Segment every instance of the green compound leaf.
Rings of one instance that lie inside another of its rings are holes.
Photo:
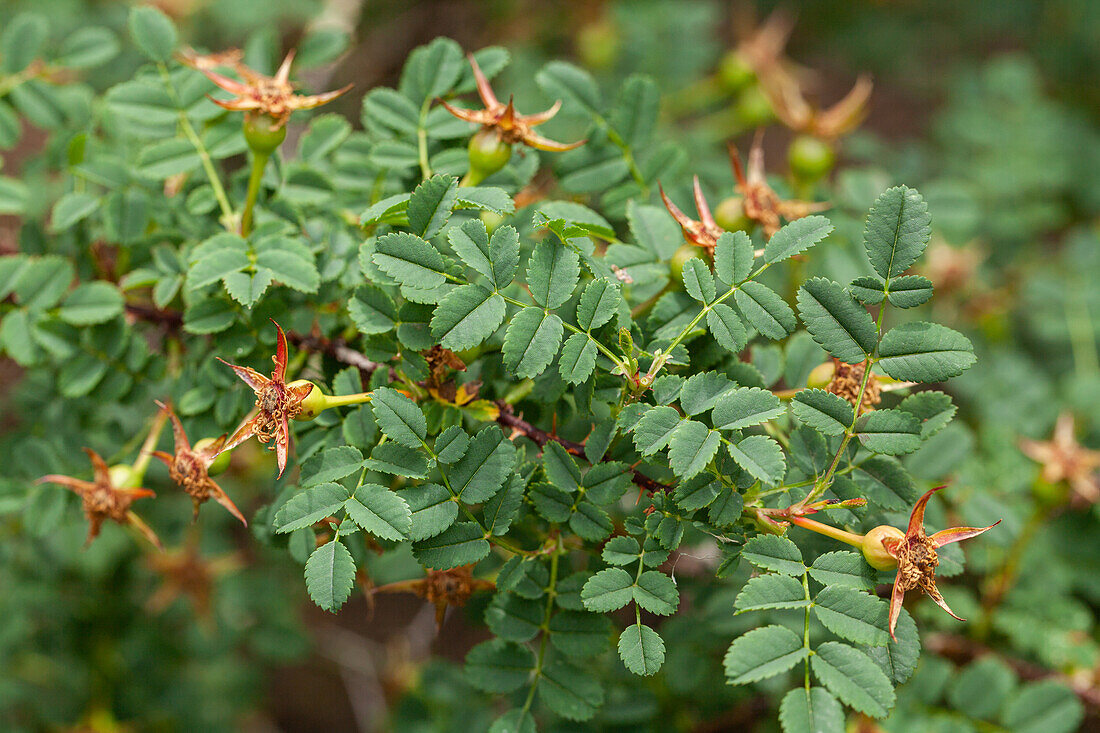
[[[759,333],[772,340],[780,340],[793,333],[797,326],[797,320],[793,310],[779,295],[763,284],[753,281],[749,281],[742,284],[734,295],[736,303],[742,314]]]
[[[734,444],[730,443],[728,447],[729,453],[738,464],[756,479],[772,485],[780,484],[786,472],[786,460],[781,446],[772,437],[760,435],[751,435]]]
[[[1074,692],[1065,685],[1055,680],[1046,680],[1027,684],[1006,705],[1002,717],[1005,727],[1017,733],[1069,733],[1078,729],[1084,719],[1085,711]]]
[[[667,575],[655,570],[647,570],[640,575],[632,590],[634,601],[645,610],[658,615],[670,615],[674,613],[679,603],[679,594],[674,581]]]
[[[552,99],[561,100],[567,105],[576,105],[591,114],[600,113],[602,106],[598,85],[589,73],[571,64],[560,61],[550,61],[536,75],[536,81],[540,88]]]
[[[719,303],[711,307],[706,316],[708,330],[717,343],[731,353],[737,354],[741,352],[748,343],[748,333],[740,318],[732,308],[724,303]]]
[[[770,238],[765,247],[764,258],[766,263],[773,263],[783,260],[807,250],[822,240],[833,231],[833,226],[827,218],[815,215],[797,219],[787,224],[780,229]]]
[[[348,302],[348,311],[351,318],[360,332],[366,335],[371,335],[389,332],[395,327],[398,320],[398,310],[392,298],[380,288],[369,284],[365,284],[356,289],[355,294]]]
[[[821,389],[806,389],[797,393],[791,403],[791,410],[799,421],[825,435],[840,435],[846,432],[852,424],[854,417],[853,406],[841,397]]]
[[[457,180],[451,176],[436,175],[420,183],[414,190],[408,202],[407,213],[410,228],[425,239],[430,239],[439,233],[450,217],[457,195]]]
[[[552,711],[565,718],[572,720],[586,720],[592,717],[603,703],[604,699],[603,689],[598,680],[589,672],[563,660],[556,660],[544,666],[537,689],[540,700]]]
[[[782,574],[764,574],[751,579],[747,582],[738,595],[734,604],[738,614],[750,611],[773,609],[803,608],[810,604],[805,595],[805,591],[800,581],[790,576]]]
[[[552,310],[558,308],[570,298],[577,284],[580,272],[578,253],[554,238],[546,238],[537,245],[528,263],[527,280],[532,296],[539,305]]]
[[[633,600],[634,580],[632,576],[621,568],[607,568],[591,576],[584,584],[580,596],[585,608],[590,611],[601,613],[611,612],[625,606]]]
[[[727,682],[734,685],[745,684],[768,678],[786,671],[809,655],[809,649],[805,648],[801,638],[787,628],[775,624],[750,631],[733,641],[724,657],[724,666]]]
[[[514,470],[516,450],[512,442],[505,437],[499,426],[489,425],[482,429],[470,440],[468,448],[462,458],[455,463],[450,472],[450,486],[463,501],[471,504],[483,502],[496,494]]]
[[[820,555],[809,569],[810,577],[825,586],[844,586],[864,590],[873,590],[876,585],[876,575],[874,571],[866,562],[860,554],[848,551],[836,551]]]
[[[775,535],[760,534],[747,541],[742,552],[742,557],[760,568],[798,577],[806,572],[801,553],[797,546],[789,539]]]
[[[620,636],[618,643],[618,653],[627,669],[637,675],[642,676],[650,676],[656,673],[663,664],[665,656],[665,646],[663,640],[659,634],[648,626],[639,623],[627,627]]]
[[[425,417],[419,406],[404,394],[387,387],[380,387],[374,391],[371,403],[375,419],[378,425],[386,435],[401,444],[411,448],[417,448],[421,446],[427,434],[427,425]]]
[[[105,282],[97,281],[80,285],[65,298],[60,307],[58,315],[64,322],[77,326],[86,326],[105,322],[122,313],[124,303],[123,298],[117,287]]]
[[[722,281],[729,285],[739,284],[749,276],[754,262],[754,250],[751,240],[746,232],[740,230],[735,232],[725,232],[718,237],[714,252],[714,262],[715,272]]]
[[[644,456],[652,455],[666,446],[672,438],[673,434],[680,425],[680,414],[676,409],[668,406],[660,406],[649,409],[636,423],[633,430],[633,441],[638,451]]]
[[[324,483],[295,495],[275,514],[274,523],[277,533],[287,533],[310,526],[340,511],[348,497],[348,490],[339,484],[331,483]]]
[[[557,613],[552,617],[549,625],[550,641],[557,650],[570,657],[577,659],[585,659],[601,653],[606,649],[612,624],[606,616],[587,612],[566,610]]]
[[[512,317],[505,334],[503,352],[505,365],[520,378],[531,378],[539,376],[553,360],[557,354],[564,328],[562,321],[557,315],[548,313],[541,308],[527,307]]]
[[[348,549],[336,538],[314,550],[305,565],[305,579],[307,590],[311,598],[318,606],[327,611],[335,611],[346,601],[352,590],[355,572],[355,563]]]
[[[723,374],[714,371],[695,374],[688,378],[683,384],[678,396],[681,407],[687,415],[692,416],[713,409],[722,397],[736,388],[736,384]]]
[[[672,434],[669,446],[669,464],[673,471],[682,478],[690,478],[703,470],[715,455],[721,442],[721,437],[718,432],[707,428],[703,423],[692,420],[683,420]]]
[[[539,633],[539,627],[543,620],[545,604],[539,600],[529,599],[510,593],[497,593],[486,609],[484,619],[491,632],[500,638],[519,643],[530,641]]]
[[[535,665],[535,653],[525,646],[498,639],[494,639],[482,643],[472,648],[466,656],[465,669],[467,679],[476,687],[486,692],[501,694],[511,692],[518,689],[526,684]]]
[[[824,278],[811,278],[800,288],[798,298],[800,316],[814,340],[837,358],[848,363],[860,363],[874,352],[878,339],[878,333],[871,315],[839,284]]]
[[[889,375],[898,380],[928,383],[942,381],[960,374],[976,362],[971,343],[964,335],[942,325],[926,322],[901,324],[885,334],[879,347],[880,367]]]
[[[858,471],[855,475],[870,501],[889,511],[906,512],[919,497],[919,493],[911,477],[898,461],[887,456],[874,456],[860,464]]]
[[[453,525],[457,518],[459,510],[457,502],[453,501],[451,494],[444,486],[437,484],[424,484],[399,491],[398,496],[405,500],[411,512],[409,538],[415,542],[434,537]]]
[[[820,645],[811,658],[811,668],[816,678],[831,692],[844,703],[859,711],[876,718],[886,717],[896,700],[893,687],[881,670],[867,655],[851,646],[838,642],[827,642]]]
[[[876,662],[893,684],[898,685],[905,683],[912,676],[919,660],[921,647],[918,633],[915,623],[906,610],[902,609],[895,631],[897,640],[890,639],[886,645],[867,648],[863,650]]]
[[[385,273],[403,285],[424,289],[430,289],[442,285],[445,281],[444,259],[440,253],[432,244],[413,234],[401,232],[387,234],[376,241],[372,262]]]
[[[383,539],[397,541],[407,538],[412,527],[411,510],[407,503],[398,495],[384,487],[374,484],[364,484],[345,502],[344,507],[352,521],[362,529]]]
[[[814,610],[823,625],[838,636],[862,644],[872,646],[884,646],[890,641],[889,628],[889,604],[885,601],[862,591],[841,585],[825,587],[814,599]]]
[[[338,446],[323,451],[310,457],[302,463],[301,471],[300,484],[304,488],[327,482],[333,482],[343,478],[360,469],[363,464],[363,456],[359,450],[350,446]]]
[[[707,265],[700,258],[692,257],[684,263],[682,271],[682,278],[686,292],[694,299],[706,304],[714,300],[716,293],[716,288],[714,279]]]
[[[845,715],[842,707],[833,695],[822,687],[811,687],[808,691],[803,687],[798,687],[789,691],[784,697],[780,705],[779,718],[784,733],[842,733],[845,729]]]
[[[743,387],[720,397],[712,412],[712,423],[717,430],[738,430],[765,422],[783,414],[785,410],[779,398],[768,390],[752,387]]]
[[[442,533],[413,545],[413,554],[422,565],[438,570],[446,570],[464,565],[478,562],[489,554],[490,546],[481,529],[472,522],[455,523]]]
[[[578,325],[582,330],[588,331],[602,326],[606,323],[617,313],[622,302],[622,297],[618,286],[603,278],[597,278],[588,283],[584,290],[578,303],[576,313]]]
[[[166,15],[153,6],[138,6],[131,11],[128,22],[129,31],[135,43],[144,55],[153,61],[164,62],[171,58],[178,42],[178,37],[175,27]]]
[[[899,455],[909,453],[921,446],[921,428],[920,421],[909,413],[898,410],[876,410],[870,413],[860,416],[856,424],[856,436],[862,445],[873,452],[891,455]]]
[[[933,295],[933,283],[923,276],[913,275],[905,275],[891,281],[887,297],[890,303],[896,307],[903,308],[911,308],[921,305],[931,299]]]
[[[909,395],[898,405],[898,409],[909,413],[921,421],[921,431],[922,439],[926,439],[942,430],[951,420],[956,412],[956,408],[952,401],[950,396],[941,392],[929,390]]]
[[[931,217],[928,212],[927,205],[917,190],[902,186],[888,189],[877,198],[867,217],[863,238],[868,258],[872,266],[881,277],[889,279],[900,275],[913,264],[923,251],[931,236]]]
[[[499,294],[491,292],[478,284],[469,284],[454,289],[440,302],[434,313],[430,325],[433,336],[439,340],[442,346],[453,351],[462,351],[479,345],[491,336],[503,322],[506,310],[505,301]]]
[[[611,538],[604,546],[601,554],[603,561],[611,565],[624,566],[637,562],[641,555],[641,548],[636,539],[629,536],[621,535]]]
[[[562,348],[559,360],[559,372],[563,380],[572,384],[579,384],[588,379],[594,369],[598,350],[594,341],[585,333],[574,333],[566,341]]]

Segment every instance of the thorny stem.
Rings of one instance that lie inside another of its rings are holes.
[[[241,219],[240,230],[241,236],[246,237],[252,232],[253,212],[258,196],[266,166],[270,158],[270,153],[262,153],[253,151],[252,163],[245,202]]]
[[[157,64],[160,75],[168,93],[177,107],[180,126],[188,140],[196,150],[220,208],[223,220],[227,225],[233,221],[233,210],[209,153],[191,123],[182,107],[177,91],[164,63]]]

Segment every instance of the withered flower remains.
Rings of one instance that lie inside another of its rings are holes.
[[[154,545],[160,549],[161,543],[153,530],[129,508],[136,499],[155,496],[153,491],[137,487],[117,487],[106,463],[99,454],[88,448],[83,448],[93,465],[93,482],[86,481],[66,476],[50,474],[42,477],[36,483],[54,483],[69,489],[81,497],[85,515],[90,525],[86,544],[90,544],[98,535],[105,520],[110,519],[120,524],[133,526]]]
[[[447,606],[462,607],[473,593],[479,590],[492,590],[496,585],[490,581],[473,577],[470,564],[448,570],[428,570],[425,578],[395,582],[373,588],[372,593],[388,593],[411,592],[431,603],[436,607],[436,617],[437,627],[442,627]]]
[[[766,181],[762,145],[762,135],[758,133],[750,150],[747,168],[743,164],[740,156],[733,142],[729,144],[728,151],[736,180],[736,189],[743,197],[742,205],[745,216],[761,226],[766,239],[770,239],[782,226],[783,220],[792,221],[829,208],[829,203],[819,203],[796,200],[782,200]]]
[[[290,441],[289,421],[303,411],[302,402],[315,387],[309,382],[295,382],[288,385],[285,380],[287,365],[287,339],[279,324],[272,321],[277,329],[276,354],[272,357],[275,367],[269,379],[251,368],[234,365],[219,359],[231,368],[255,392],[256,398],[255,408],[256,414],[239,427],[223,446],[222,451],[230,450],[254,435],[261,444],[274,440],[276,454],[280,477],[285,469]]]
[[[456,107],[441,99],[440,103],[453,115],[466,121],[482,125],[483,130],[494,132],[501,142],[508,144],[521,143],[530,147],[551,152],[564,152],[578,147],[586,141],[566,144],[548,139],[534,132],[533,128],[548,121],[556,115],[561,105],[560,99],[549,109],[543,112],[531,115],[521,115],[516,111],[511,97],[506,105],[499,101],[472,55],[467,54],[475,80],[478,94],[484,106],[483,110],[472,110]]]
[[[295,111],[315,108],[330,102],[348,91],[351,84],[337,90],[315,95],[297,95],[293,84],[289,80],[290,69],[296,52],[291,49],[274,75],[269,77],[250,68],[240,61],[240,52],[229,51],[207,56],[188,53],[181,56],[181,62],[200,71],[220,88],[237,96],[232,100],[221,100],[211,97],[212,101],[225,109],[269,116],[275,121],[274,129],[281,128]],[[218,66],[229,66],[244,80],[238,81],[215,71]]]
[[[976,537],[997,525],[1001,520],[985,528],[963,527],[954,527],[937,532],[930,536],[926,534],[923,523],[926,506],[932,495],[944,487],[940,486],[927,491],[917,502],[912,511],[907,531],[902,535],[896,528],[894,536],[885,536],[878,540],[885,551],[896,560],[898,569],[891,596],[889,616],[889,630],[893,638],[905,593],[915,589],[920,589],[949,614],[959,620],[964,620],[953,612],[945,602],[935,583],[935,570],[939,563],[937,550],[945,545]],[[873,539],[870,533],[867,539]]]
[[[195,520],[201,504],[212,498],[224,507],[234,516],[247,526],[247,522],[242,514],[226,494],[209,475],[209,469],[223,449],[225,442],[224,435],[212,441],[206,441],[192,449],[181,423],[170,405],[156,402],[172,421],[174,438],[174,455],[161,451],[154,451],[153,455],[160,459],[169,469],[170,477],[190,495],[193,501]]]
[[[671,201],[659,185],[659,190],[663,201],[669,212],[681,227],[685,239],[702,248],[712,257],[718,239],[724,231],[716,222],[701,189],[700,182],[698,176],[694,176],[693,184],[694,198],[696,206],[700,219],[696,220],[690,218]]]

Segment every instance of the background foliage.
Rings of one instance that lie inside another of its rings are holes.
[[[8,729],[314,729],[472,730],[537,715],[541,729],[804,729],[807,708],[824,731],[851,721],[888,730],[1072,730],[1097,722],[1097,513],[1086,483],[1051,480],[1021,449],[1021,439],[1050,440],[1059,413],[1072,413],[1079,442],[1096,447],[1100,432],[1098,241],[1100,135],[1095,84],[1097,8],[1086,0],[992,5],[815,3],[802,8],[787,54],[817,71],[822,101],[838,99],[859,71],[875,75],[869,120],[842,143],[837,169],[816,182],[789,175],[786,133],[751,79],[740,77],[728,54],[749,23],[748,7],[649,0],[641,3],[383,4],[354,16],[317,3],[162,3],[174,23],[133,22],[127,5],[78,2],[6,3],[0,11],[0,213],[0,341],[2,384],[0,542],[0,719]],[[875,350],[880,329],[838,289],[861,276],[895,277],[864,243],[865,215],[884,191],[902,183],[917,191],[931,214],[931,239],[914,271],[933,282],[937,296],[916,311],[892,307],[887,326],[920,319],[952,328],[978,357],[973,369],[938,358],[896,376],[941,384],[907,405],[891,393],[878,411],[881,435],[859,428],[852,469],[833,486],[871,500],[867,510],[829,509],[824,520],[863,529],[885,522],[903,527],[913,499],[930,486],[951,483],[929,509],[929,526],[1003,524],[963,550],[941,554],[942,592],[965,626],[921,601],[902,614],[898,643],[888,642],[870,568],[832,541],[793,527],[785,541],[737,519],[743,506],[778,485],[807,492],[848,427],[806,396],[790,418],[767,389],[800,388],[827,353],[854,360]],[[277,482],[267,453],[242,445],[222,483],[250,521],[247,529],[217,507],[204,507],[194,528],[188,498],[155,466],[147,479],[159,497],[136,505],[181,564],[158,564],[130,534],[110,525],[88,549],[77,497],[32,481],[47,473],[87,475],[86,445],[115,462],[132,462],[155,410],[153,400],[171,397],[193,438],[233,430],[253,397],[214,356],[266,371],[274,340],[271,316],[291,333],[292,369],[338,395],[375,388],[375,401],[297,425],[296,466]],[[271,72],[288,47],[299,48],[294,74],[312,92],[355,83],[355,91],[321,111],[292,117],[288,142],[266,170],[257,228],[247,239],[227,233],[190,126],[235,203],[244,199],[249,169],[240,120],[206,101],[214,86],[169,58],[176,38],[207,51],[239,45],[254,68]],[[781,231],[749,272],[743,241],[726,234],[711,269],[699,259],[645,315],[629,313],[663,291],[682,235],[660,206],[656,182],[689,214],[693,173],[714,206],[734,185],[723,144],[732,137],[745,152],[755,128],[764,125],[768,178],[782,195],[830,202],[833,208]],[[526,150],[480,187],[459,187],[472,128],[431,103],[438,95],[468,103],[474,82],[460,50],[474,50],[497,91],[528,112],[564,101],[546,136],[587,145],[562,155]],[[413,595],[368,591],[471,563],[497,590],[480,589],[435,632],[435,609]],[[703,305],[706,334],[688,332],[664,374],[644,400],[628,408],[623,376],[672,343]],[[455,381],[420,353],[440,341],[470,365]],[[639,459],[648,478],[679,489],[639,499],[629,466]],[[191,551],[202,553],[203,579],[181,574]],[[803,698],[803,664],[817,686]],[[332,515],[340,529],[309,528]]]

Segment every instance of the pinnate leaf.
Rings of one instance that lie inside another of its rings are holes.
[[[755,629],[744,634],[733,641],[724,658],[724,667],[728,684],[745,684],[772,677],[789,669],[809,655],[809,649],[805,648],[801,638],[787,628],[775,624]]]

